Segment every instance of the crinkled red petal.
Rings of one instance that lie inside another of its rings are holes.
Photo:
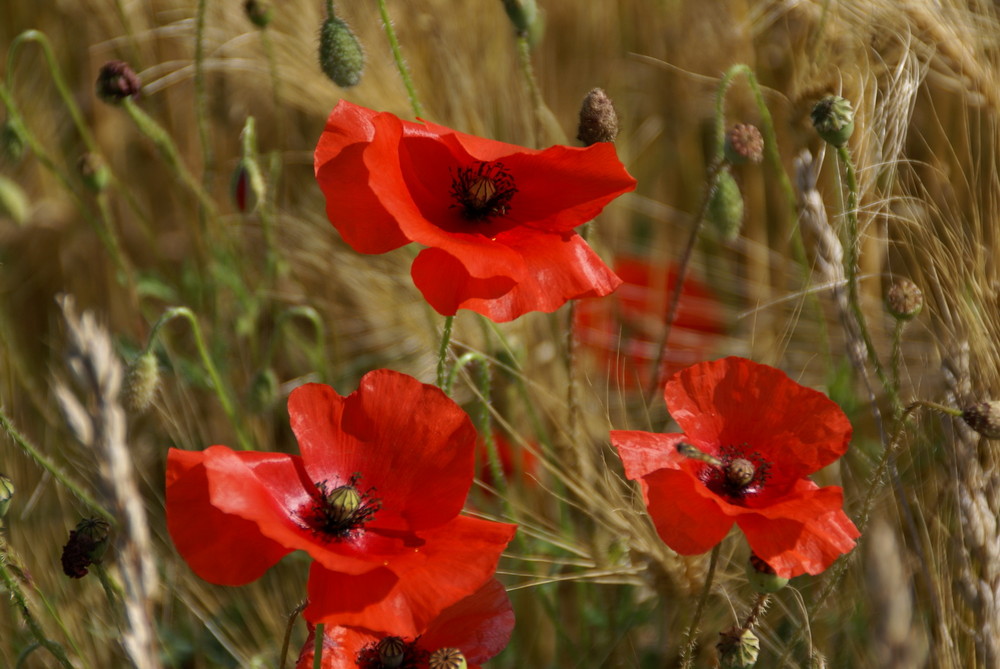
[[[396,635],[414,637],[422,632],[446,608],[473,593],[493,575],[501,553],[514,535],[516,526],[460,516],[445,525],[420,534],[423,544],[384,561],[384,567],[358,577],[330,571],[313,562],[308,583],[309,603],[304,615],[313,622],[353,626]]]
[[[343,485],[355,473],[361,474],[356,486],[362,491],[372,488],[371,495],[381,501],[381,508],[366,528],[388,534],[394,530],[416,530],[438,526],[454,517],[461,511],[474,475],[476,432],[467,414],[440,390],[397,372],[383,369],[370,372],[363,377],[357,391],[343,398],[330,387],[318,384],[307,384],[293,390],[288,405],[291,425],[299,443],[305,468],[314,482],[325,481],[327,486]]]
[[[843,510],[843,494],[840,488],[834,486],[819,488],[811,480],[801,480],[786,498],[764,508],[749,509],[733,506],[737,523],[745,534],[750,548],[782,577],[789,578],[805,573],[816,574],[823,572],[841,555],[852,550],[860,533]]]
[[[661,539],[676,552],[685,555],[703,554],[724,539],[734,523],[734,519],[724,513],[720,507],[720,500],[701,483],[687,472],[679,469],[661,469],[644,476],[643,481],[647,487],[645,491],[647,510]]]
[[[263,535],[255,522],[234,515],[218,508],[211,499],[209,477],[204,464],[206,452],[170,449],[167,456],[166,499],[167,527],[177,550],[195,573],[206,581],[223,585],[242,585],[257,579],[292,549]],[[245,460],[267,459],[271,454],[245,453]]]
[[[459,648],[469,664],[480,664],[499,654],[509,643],[515,622],[514,612],[504,586],[497,579],[491,579],[474,593],[444,610],[429,626],[420,640],[420,646],[431,652],[444,647]]]
[[[459,308],[472,310],[498,322],[510,321],[530,311],[553,312],[571,299],[608,295],[622,283],[580,237],[574,233],[563,235],[537,233],[522,227],[502,233],[495,241],[483,238],[472,241],[463,238],[460,245],[426,249],[417,256],[411,269],[414,283],[435,310],[444,315],[454,315]],[[498,294],[498,290],[510,285],[509,290]]]
[[[675,374],[666,384],[664,394],[670,413],[693,445],[710,454],[718,454],[720,447],[747,444],[749,452],[759,453],[772,466],[767,489],[781,496],[798,480],[833,462],[846,452],[853,430],[841,408],[822,393],[795,383],[783,371],[738,357],[730,357],[710,362],[699,363]]]

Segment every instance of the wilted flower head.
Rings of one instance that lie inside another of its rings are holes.
[[[61,560],[64,573],[71,578],[81,578],[87,574],[91,565],[101,562],[108,546],[110,531],[110,524],[102,519],[88,518],[79,522],[74,530],[70,532],[69,538],[63,549]]]
[[[96,83],[96,92],[99,98],[108,103],[117,104],[128,98],[134,99],[138,97],[141,87],[140,80],[128,63],[118,60],[106,62],[101,68]]]

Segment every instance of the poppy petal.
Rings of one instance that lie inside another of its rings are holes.
[[[514,535],[516,526],[459,516],[445,525],[420,534],[424,545],[384,561],[386,566],[361,576],[348,576],[328,570],[314,562],[310,572],[308,588],[310,603],[304,614],[310,621],[361,627],[376,631],[411,637],[420,634],[441,611],[477,590],[495,571],[500,554]],[[390,584],[391,578],[399,579]]]
[[[667,546],[682,555],[692,555],[704,553],[720,542],[734,525],[734,519],[721,512],[718,499],[712,494],[706,495],[707,489],[691,475],[682,470],[674,469],[661,469],[646,475],[643,480],[648,485],[647,498],[647,508],[658,534]]]
[[[750,548],[783,578],[790,578],[804,573],[815,574],[823,572],[841,555],[851,551],[860,534],[854,524],[843,511],[843,493],[839,487],[832,486],[819,488],[811,481],[801,480],[791,495],[785,500],[762,509],[744,509],[736,521],[745,534]]]
[[[684,441],[684,434],[662,434],[637,431],[624,431],[612,430],[610,434],[610,439],[623,463],[626,476],[631,480],[637,480],[657,470],[666,468],[677,469],[684,458],[676,450],[677,444]]]
[[[783,371],[742,358],[730,357],[710,362],[700,363],[676,373],[666,384],[664,394],[671,415],[694,445],[711,454],[717,454],[720,446],[746,444],[766,460],[781,465],[774,468],[770,486],[775,489],[786,490],[797,480],[828,465],[846,452],[852,433],[850,422],[836,404],[822,393],[795,383]]]
[[[448,243],[447,247],[425,249],[416,258],[411,269],[414,283],[435,310],[444,315],[452,315],[460,308],[472,310],[496,322],[510,321],[530,311],[553,312],[571,299],[608,295],[622,283],[578,234],[572,233],[562,235],[526,232],[522,227],[504,232],[494,241],[483,238],[479,245],[484,249],[477,253],[469,253],[467,239],[460,245]],[[507,292],[498,295],[494,289],[502,287],[501,277],[513,284]],[[485,246],[506,247],[504,254],[496,254]]]
[[[476,432],[467,414],[438,388],[391,370],[376,370],[363,377],[356,392],[346,397],[339,396],[332,388],[319,384],[307,384],[295,389],[290,396],[288,406],[292,428],[299,443],[305,467],[315,482],[341,477],[340,486],[355,473],[360,473],[359,488],[373,488],[382,505],[371,525],[379,529],[402,529],[417,530],[440,525],[460,513],[474,474]]]
[[[480,664],[499,654],[509,643],[515,621],[514,613],[510,600],[502,583],[495,579],[490,579],[476,592],[444,610],[431,624],[420,640],[420,645],[431,652],[440,648],[449,647],[459,648],[469,664]]]
[[[221,585],[242,585],[256,580],[288,553],[291,549],[262,535],[255,523],[218,509],[211,501],[209,480],[204,464],[205,452],[170,449],[167,459],[166,496],[167,527],[176,548],[194,572],[204,580]]]

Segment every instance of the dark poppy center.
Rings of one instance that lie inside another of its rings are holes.
[[[362,492],[356,487],[362,475],[355,473],[345,485],[330,487],[326,481],[315,483],[317,493],[313,502],[302,516],[307,526],[316,532],[330,539],[338,541],[348,539],[356,535],[381,507],[381,500],[373,496],[374,487]]]
[[[416,640],[409,641],[397,636],[387,636],[379,641],[370,643],[361,649],[355,659],[357,667],[361,669],[415,669],[426,666],[429,654],[417,647]]]
[[[456,203],[451,206],[460,208],[463,217],[474,222],[486,221],[492,217],[503,216],[508,213],[510,201],[517,192],[513,177],[501,162],[485,162],[481,161],[470,167],[460,168],[453,173],[452,183],[450,192]]]
[[[758,494],[762,491],[769,476],[770,465],[759,453],[750,451],[747,444],[739,446],[725,446],[720,451],[717,466],[705,467],[700,473],[700,477],[707,487],[717,494],[737,502]]]

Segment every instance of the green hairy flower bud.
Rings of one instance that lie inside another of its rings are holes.
[[[364,67],[364,53],[360,43],[354,33],[346,23],[337,17],[330,17],[322,24],[320,36],[319,59],[322,70],[334,83],[343,88],[349,88],[359,83]]]
[[[854,112],[850,101],[842,97],[836,96],[827,96],[819,101],[814,107],[811,113],[812,122],[817,132],[823,140],[838,148],[846,144],[854,130]]]

